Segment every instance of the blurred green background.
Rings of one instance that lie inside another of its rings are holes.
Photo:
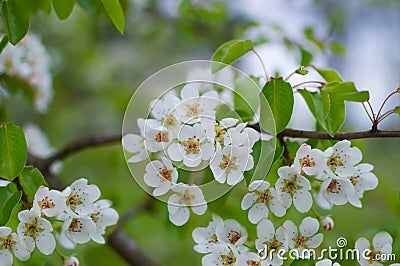
[[[221,44],[234,38],[250,37],[260,42],[266,41],[266,45],[280,45],[299,65],[301,57],[291,42],[304,39],[303,30],[293,33],[286,25],[296,25],[300,30],[311,26],[321,37],[327,37],[343,42],[343,48],[338,44],[320,50],[315,44],[305,44],[316,55],[316,61],[337,68],[346,79],[359,78],[359,83],[364,84],[359,76],[352,76],[357,70],[357,64],[349,61],[357,48],[348,40],[363,29],[363,22],[373,19],[383,28],[389,18],[396,22],[394,32],[400,32],[399,15],[400,5],[397,1],[354,1],[363,5],[358,9],[353,4],[339,4],[334,1],[309,1],[278,3],[274,0],[264,6],[257,1],[184,1],[124,0],[123,4],[126,17],[126,29],[124,35],[119,34],[103,11],[96,8],[85,10],[76,4],[71,17],[64,21],[58,20],[53,13],[49,15],[40,13],[32,18],[30,31],[40,36],[52,58],[52,66],[54,97],[46,114],[38,114],[24,97],[13,98],[9,108],[9,117],[17,126],[32,123],[39,125],[48,136],[51,144],[58,147],[86,136],[120,134],[126,105],[135,90],[148,76],[168,65],[191,59],[210,59],[213,52]],[[322,214],[331,214],[335,222],[335,229],[325,234],[325,245],[336,246],[336,239],[340,236],[347,237],[350,247],[361,235],[371,239],[375,233],[386,230],[394,237],[394,252],[400,260],[400,201],[398,197],[400,186],[400,176],[398,168],[400,144],[399,139],[387,140],[364,140],[352,142],[362,149],[364,154],[363,162],[373,163],[380,184],[376,190],[365,193],[362,210],[349,206],[337,206],[331,212],[321,211]],[[139,188],[128,171],[120,144],[112,144],[83,151],[65,160],[60,176],[67,184],[80,177],[85,177],[102,189],[102,197],[112,200],[117,211],[121,214],[147,199],[147,195]],[[168,220],[168,213],[164,204],[156,202],[153,210],[141,213],[130,220],[124,227],[127,233],[149,254],[162,265],[181,266],[201,264],[201,256],[193,251],[192,231],[194,227],[206,226],[211,219],[211,211],[200,217],[191,214],[190,223],[180,228],[173,226]],[[250,237],[255,240],[255,226],[251,226],[247,220],[247,212],[240,210],[240,202],[246,187],[242,185],[236,188],[223,203],[219,202],[211,203],[209,209],[217,213],[225,219],[232,218],[236,219],[248,228]],[[83,265],[127,265],[111,247],[91,243],[77,247],[76,253]],[[381,86],[366,71],[362,78],[373,79],[376,87],[365,88],[376,92],[378,99],[386,87],[394,88],[400,84],[400,56],[398,48],[388,41],[386,47],[373,47],[369,53],[389,49],[393,56],[385,62],[391,67],[381,78]],[[15,259],[16,265],[59,265],[61,260],[54,254],[43,264],[44,257],[35,250],[32,260],[24,264]],[[354,117],[346,123],[346,130],[368,129],[368,125],[358,123],[360,118]],[[237,67],[257,73],[259,66],[251,61],[242,60],[237,63]],[[395,118],[384,124],[385,128],[400,129],[399,119]],[[316,16],[309,23],[307,19],[296,20],[304,9],[303,17],[310,13]],[[273,17],[280,12],[281,18],[278,22],[268,21],[269,16]],[[392,36],[389,30],[389,39],[398,44],[400,34]],[[291,214],[292,219],[299,223],[302,217]],[[290,17],[291,9],[299,9],[296,16]],[[343,262],[342,265],[356,265],[355,262]],[[371,42],[382,36],[370,36]],[[282,57],[280,61],[284,68],[286,58]],[[373,60],[369,66],[379,68]],[[265,64],[269,67],[269,58],[265,58]],[[302,121],[298,120],[294,123],[301,126]]]

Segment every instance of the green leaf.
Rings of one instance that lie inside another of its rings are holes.
[[[2,2],[1,11],[7,31],[9,42],[15,45],[27,34],[29,27],[30,14],[30,10],[29,1],[23,0],[8,0]]]
[[[235,81],[234,105],[235,109],[238,113],[244,122],[252,120],[259,106],[259,97],[260,89],[256,83],[252,80],[248,78],[243,78]]]
[[[323,110],[322,99],[321,94],[317,92],[311,92],[305,89],[298,89],[298,91],[305,101],[308,107],[315,118],[320,125],[324,128],[325,128],[325,119]]]
[[[275,139],[268,140],[270,141],[260,140],[254,144],[252,154],[254,161],[254,166],[251,170],[244,172],[244,177],[248,186],[253,178],[253,177],[257,179],[262,179],[266,177],[268,173],[273,162],[277,159],[274,158],[277,157],[279,153],[279,149],[275,149]]]
[[[224,64],[212,64],[212,72],[214,73],[220,70],[225,67],[224,63],[225,64],[229,65],[250,51],[254,48],[254,43],[250,40],[232,40],[225,43],[220,46],[212,56],[212,61],[220,62]]]
[[[8,37],[6,34],[2,39],[0,43],[0,53],[1,53],[8,43]]]
[[[331,82],[335,82],[333,81],[341,82],[343,81],[339,74],[334,70],[333,69],[325,68],[315,68],[320,75],[326,80],[324,81]]]
[[[342,98],[346,101],[357,102],[365,102],[369,100],[370,99],[369,92],[367,91],[359,91],[361,92],[356,92],[341,94]]]
[[[101,0],[102,3],[108,15],[116,28],[122,33],[123,33],[125,24],[125,19],[123,11],[120,2],[117,0]]]
[[[7,187],[0,187],[0,226],[4,226],[8,221],[12,212],[15,207],[19,202],[21,198],[22,194],[19,190],[13,193],[9,191]]]
[[[336,132],[340,129],[343,124],[345,120],[345,114],[346,114],[344,101],[341,95],[331,94],[328,95],[329,99],[329,109],[326,115],[326,129],[328,133],[332,136],[334,136]]]
[[[27,195],[29,200],[33,200],[36,192],[40,186],[47,186],[47,184],[44,179],[43,175],[41,174],[39,170],[32,166],[28,166],[23,169],[19,176],[19,181],[23,189],[25,194]]]
[[[36,0],[34,1],[29,1],[31,5],[31,14],[36,15],[41,9],[44,13],[49,14],[51,13],[51,0]]]
[[[75,0],[52,0],[52,4],[56,14],[60,20],[63,20],[68,18],[72,12],[75,4]]]
[[[396,106],[393,110],[394,113],[399,114],[400,114],[400,106]]]
[[[266,83],[262,90],[262,94],[264,95],[267,100],[272,111],[273,117],[275,122],[276,132],[274,133],[279,133],[286,127],[290,120],[293,110],[294,100],[293,91],[291,85],[283,80],[282,78],[276,78]],[[263,120],[262,114],[261,112],[261,120]]]
[[[297,74],[302,75],[306,75],[310,72],[303,67],[305,66],[302,66],[294,72]]]
[[[309,52],[307,51],[302,48],[300,49],[301,53],[301,63],[299,63],[303,66],[306,66],[310,64],[313,59],[313,55]]]
[[[18,127],[12,124],[4,124],[0,126],[0,176],[4,178],[9,180],[13,180],[22,170],[25,164],[26,160],[26,151],[27,147],[25,137],[23,132],[20,127]]]
[[[100,0],[77,0],[77,2],[85,11],[89,12],[93,12],[98,9],[98,8],[100,5]]]

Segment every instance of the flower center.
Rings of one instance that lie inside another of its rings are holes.
[[[95,213],[92,213],[90,216],[93,222],[96,223],[97,223],[98,219],[99,221],[100,212],[99,211]]]
[[[299,235],[297,236],[293,239],[295,245],[293,246],[296,248],[301,247],[305,247],[305,248],[307,247],[306,242],[306,237]]]
[[[36,238],[37,234],[44,231],[45,230],[38,225],[38,220],[36,217],[35,220],[31,223],[25,223],[24,228],[24,234],[25,236],[29,236],[32,238]]]
[[[316,164],[313,158],[312,158],[307,154],[306,156],[301,159],[299,159],[300,165],[303,167],[314,167]]]
[[[284,179],[284,186],[282,190],[284,192],[288,193],[292,196],[294,195],[295,191],[302,189],[302,186],[298,184],[296,177],[292,178],[294,179]]]
[[[164,132],[160,131],[160,133],[159,131],[155,137],[156,142],[160,143],[161,142],[168,142],[169,140],[168,132]]]
[[[230,230],[228,233],[228,238],[231,244],[235,244],[241,237],[243,235],[239,232],[234,230]]]
[[[13,238],[11,234],[3,238],[0,238],[0,248],[5,249],[12,250],[13,246],[17,243],[16,242]]]
[[[177,122],[176,118],[171,114],[170,114],[166,115],[166,116],[162,118],[162,125],[167,128],[170,128],[176,126]]]
[[[186,154],[197,154],[199,153],[201,144],[200,139],[196,138],[196,136],[190,138],[186,141],[183,141],[182,144],[183,144],[185,148]]]
[[[282,243],[275,238],[277,237],[274,237],[271,241],[266,243],[267,247],[267,251],[272,252],[272,251],[277,252],[282,247]]]
[[[69,226],[68,230],[74,233],[81,233],[83,228],[83,226],[81,222],[76,218],[73,218]]]
[[[159,172],[159,173],[165,180],[172,181],[172,170],[168,169],[165,165]]]
[[[335,171],[337,167],[342,166],[343,166],[343,165],[340,155],[336,154],[332,154],[329,158],[327,162],[327,165],[330,167],[332,171]]]
[[[239,168],[236,165],[236,157],[231,157],[224,155],[223,156],[222,161],[219,166],[220,166],[220,168],[225,170],[226,175],[228,175],[232,170],[235,171]]]
[[[251,260],[248,260],[247,263],[248,266],[260,266],[261,265],[260,262],[255,261]]]
[[[358,175],[354,176],[351,176],[350,179],[351,182],[354,187],[359,181],[360,176]]]
[[[186,116],[191,117],[198,118],[200,113],[204,112],[203,111],[200,107],[199,103],[195,103],[191,105],[186,105],[187,111]]]
[[[381,261],[380,256],[381,253],[377,251],[373,248],[371,247],[369,255],[369,260],[367,261],[371,264],[378,262],[376,261]]]
[[[210,243],[217,243],[218,241],[217,235],[215,234],[214,234],[209,238],[211,239],[207,242]]]
[[[221,142],[221,144],[224,140],[224,135],[226,134],[226,130],[225,130],[216,124],[214,126],[215,136],[214,140],[217,142]]]
[[[271,193],[269,188],[264,191],[260,192],[261,191],[256,191],[257,195],[258,195],[258,199],[261,203],[268,204],[269,204],[269,203],[273,198],[272,194]]]
[[[40,201],[38,203],[41,209],[43,209],[54,208],[55,206],[54,201],[53,203],[52,199],[49,199],[47,195],[45,198],[44,198]]]
[[[232,250],[229,254],[225,255],[223,255],[221,256],[222,260],[222,265],[226,266],[233,265],[236,263],[236,258],[233,253]]]
[[[328,193],[339,194],[341,189],[341,185],[338,181],[334,179],[334,180],[331,181],[327,188]]]
[[[180,194],[180,198],[179,203],[184,205],[186,206],[190,206],[192,204],[192,200],[195,198],[194,195],[193,196],[187,188],[182,195],[182,193]]]
[[[83,203],[80,197],[77,193],[71,193],[69,197],[67,198],[66,205],[70,207],[73,210],[75,210],[77,205],[79,205],[83,204]]]

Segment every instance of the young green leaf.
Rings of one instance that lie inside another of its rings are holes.
[[[30,14],[30,10],[29,1],[23,0],[8,0],[2,2],[1,8],[1,12],[7,31],[9,42],[15,45],[27,34],[29,27]]]
[[[37,169],[32,166],[28,166],[23,169],[19,176],[19,181],[23,189],[25,194],[27,195],[29,200],[33,200],[35,194],[37,190],[40,186],[47,186],[47,184],[45,181],[43,176],[38,169]]]
[[[52,4],[56,14],[60,20],[62,20],[67,19],[72,12],[74,7],[75,1],[76,0],[52,0]]]
[[[333,69],[325,68],[315,68],[320,75],[326,80],[324,81],[331,82],[335,82],[333,81],[341,82],[343,81],[339,74],[334,70]]]
[[[124,32],[125,20],[124,14],[120,3],[119,0],[101,0],[102,3],[108,15],[116,28],[122,33]]]
[[[25,164],[26,160],[26,151],[27,147],[25,137],[23,132],[20,127],[18,127],[12,124],[4,124],[0,126],[0,176],[4,178],[9,180],[13,180],[22,170]]]
[[[293,91],[291,85],[283,80],[282,78],[275,78],[266,83],[262,91],[263,96],[266,98],[272,111],[273,117],[275,121],[276,133],[280,132],[286,127],[290,120],[293,111],[294,99]],[[261,120],[263,120],[263,114],[261,111]]]
[[[320,125],[321,127],[326,128],[325,122],[324,111],[323,113],[322,99],[321,94],[317,92],[311,92],[305,89],[298,89],[298,91],[305,101],[308,107],[315,118]]]
[[[334,136],[336,132],[340,129],[343,124],[345,120],[345,114],[346,114],[344,101],[341,95],[331,94],[328,95],[329,99],[329,109],[326,115],[326,129],[329,134],[329,135]]]
[[[254,48],[254,43],[250,40],[232,40],[225,43],[220,46],[212,56],[212,61],[221,62],[222,64],[212,64],[212,72],[214,73],[224,68],[225,66],[224,64],[230,64],[232,63],[250,51]]]
[[[12,192],[9,191],[7,187],[0,187],[0,226],[1,226],[5,225],[8,221],[12,212],[15,207],[19,202],[21,198],[22,194],[20,191]]]
[[[313,59],[313,55],[309,52],[306,50],[302,48],[300,49],[301,53],[301,63],[299,63],[303,66],[306,66],[310,64],[311,63]]]
[[[393,113],[400,114],[400,106],[397,106],[393,109]]]

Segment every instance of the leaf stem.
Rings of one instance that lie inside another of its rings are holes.
[[[379,117],[382,110],[384,106],[390,98],[394,95],[398,93],[399,89],[397,89],[397,90],[389,94],[385,99],[380,107],[380,108],[377,114],[376,119],[379,120]]]
[[[255,49],[253,47],[252,51],[256,56],[261,64],[262,67],[265,75],[266,81],[270,80],[269,79],[269,77],[265,66],[263,61],[261,57]]]
[[[306,82],[302,82],[293,86],[292,88],[294,88],[307,84],[311,84],[316,83],[322,85],[322,86],[326,84],[325,82],[317,81],[304,81]]]
[[[371,123],[374,123],[374,121],[367,109],[364,102],[362,104],[365,111],[369,119],[370,119]]]

